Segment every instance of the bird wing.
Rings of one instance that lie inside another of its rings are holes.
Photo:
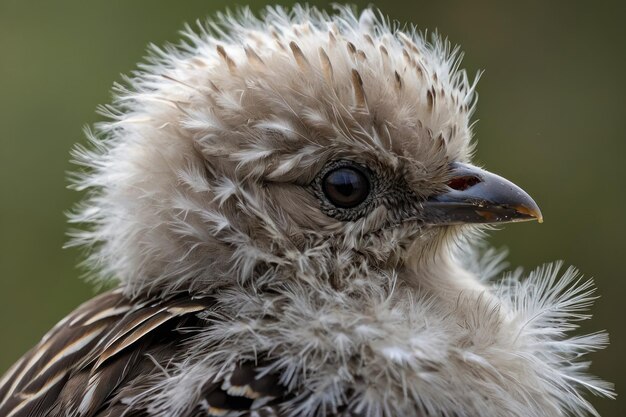
[[[99,296],[85,303],[55,326],[39,343],[13,366],[0,381],[0,416],[9,417],[71,416],[86,417],[148,416],[145,409],[135,409],[126,400],[150,388],[156,374],[162,375],[168,363],[184,355],[180,345],[198,329],[208,324],[197,316],[211,308],[212,298],[176,298],[165,301],[137,303],[125,297],[119,289]],[[231,411],[240,416],[280,416],[278,402],[287,400],[286,390],[279,384],[277,375],[260,375],[252,363],[238,363],[220,381],[208,377],[197,403],[189,407],[191,415],[227,416]]]

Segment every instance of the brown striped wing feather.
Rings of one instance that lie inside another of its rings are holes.
[[[116,290],[97,297],[81,306],[58,324],[29,352],[8,371],[0,382],[0,417],[78,416],[83,417],[148,416],[147,410],[130,409],[124,400],[149,386],[150,376],[162,371],[163,365],[180,355],[177,346],[195,332],[190,330],[207,324],[196,316],[201,312],[211,308],[211,298],[192,299],[188,297],[150,303],[131,302]],[[252,365],[244,363],[238,365],[223,381],[207,383],[202,392],[202,396],[191,415],[218,416],[236,415],[266,417],[279,416],[277,404],[285,393],[274,374],[259,376]],[[184,327],[185,332],[178,331]]]

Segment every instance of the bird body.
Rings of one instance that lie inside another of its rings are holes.
[[[541,219],[539,209],[527,194],[507,180],[469,164],[472,151],[470,119],[475,103],[474,87],[459,65],[458,52],[436,36],[429,43],[415,31],[402,32],[368,9],[358,16],[345,7],[333,15],[298,6],[290,12],[271,7],[261,19],[244,10],[185,32],[186,42],[163,49],[153,47],[152,56],[118,91],[114,105],[101,109],[111,119],[89,134],[93,149],[78,147],[74,159],[87,169],[74,177],[75,187],[90,193],[71,220],[88,228],[73,232],[74,243],[91,247],[88,262],[104,281],[116,280],[120,286],[82,305],[54,328],[0,380],[0,416],[286,416],[365,416],[581,416],[596,413],[580,392],[583,388],[599,395],[612,396],[610,386],[586,374],[587,365],[578,358],[607,344],[605,333],[567,337],[593,300],[592,283],[581,281],[574,270],[548,265],[523,278],[521,270],[494,281],[502,269],[502,254],[476,249],[481,224]]]

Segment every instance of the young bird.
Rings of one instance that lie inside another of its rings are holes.
[[[247,10],[219,16],[196,31],[187,28],[180,46],[152,47],[151,57],[116,92],[114,104],[101,109],[109,119],[88,133],[92,147],[75,149],[74,158],[85,169],[74,178],[77,190],[87,190],[87,198],[70,220],[87,226],[73,233],[73,243],[90,247],[89,264],[104,282],[117,281],[118,287],[87,302],[59,323],[0,380],[0,415],[4,417],[161,416],[404,417],[580,416],[597,414],[580,391],[612,397],[611,386],[588,375],[582,356],[607,344],[605,333],[567,337],[592,301],[593,284],[581,281],[571,268],[560,274],[558,265],[543,267],[523,279],[518,271],[497,282],[489,280],[501,271],[502,255],[474,250],[485,224],[543,219],[535,202],[515,184],[470,164],[472,150],[470,118],[475,105],[475,85],[459,67],[460,53],[436,35],[429,41],[413,29],[401,30],[370,9],[358,15],[344,7],[330,15],[304,6],[289,11],[270,7],[260,19]]]

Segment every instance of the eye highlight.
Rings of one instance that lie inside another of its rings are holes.
[[[369,194],[371,186],[367,175],[355,167],[349,166],[343,166],[330,171],[325,175],[322,181],[322,190],[329,201],[338,208],[353,208],[365,201]]]

